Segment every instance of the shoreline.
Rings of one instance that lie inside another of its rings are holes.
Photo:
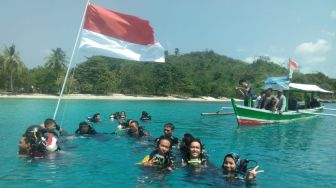
[[[196,98],[183,97],[171,96],[155,96],[133,95],[116,94],[110,95],[103,95],[81,94],[68,94],[62,96],[62,99],[69,99],[90,100],[152,100],[173,101],[185,101],[206,102],[226,102],[230,101],[230,98],[222,97],[224,98],[215,98],[207,96],[204,96]],[[14,95],[0,94],[0,100],[1,98],[8,99],[53,99],[57,100],[60,96],[41,94],[18,94]]]

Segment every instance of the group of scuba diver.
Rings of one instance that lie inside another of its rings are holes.
[[[166,123],[164,126],[164,134],[153,140],[155,148],[151,153],[144,157],[142,161],[136,164],[147,167],[163,170],[170,172],[175,170],[177,166],[184,167],[189,167],[197,169],[205,169],[210,166],[206,152],[200,139],[196,138],[191,133],[185,133],[181,141],[176,137],[172,135],[175,127],[172,123]],[[54,119],[47,118],[42,125],[35,125],[28,127],[22,136],[19,143],[19,155],[23,155],[35,158],[40,158],[50,153],[56,152],[61,149],[58,143],[62,142],[59,136],[69,136],[70,134],[59,127]],[[226,178],[250,181],[255,179],[258,173],[263,172],[263,170],[258,170],[258,166],[257,162],[253,160],[241,159],[237,153],[232,152],[225,155],[221,167],[223,173]],[[128,136],[137,138],[150,136],[149,132],[139,125],[138,121],[130,119],[126,119],[126,112],[120,112],[118,116],[113,116],[113,118],[119,120],[117,129],[120,131],[124,131]],[[78,128],[75,132],[75,135],[95,135],[97,133],[91,124],[100,122],[101,118],[100,113],[96,113],[85,121],[80,122]],[[176,159],[176,155],[181,158],[179,164]],[[253,166],[248,164],[253,162]],[[147,111],[144,115],[148,115]],[[111,114],[110,119],[113,120]]]
[[[156,149],[149,154],[138,164],[144,166],[153,167],[161,169],[165,169],[169,171],[173,171],[177,166],[194,168],[197,169],[205,169],[210,166],[206,152],[203,144],[200,139],[196,138],[190,133],[185,133],[183,137],[179,143],[178,138],[174,137],[173,134],[175,127],[172,123],[166,123],[164,126],[164,134],[158,138],[155,139],[156,145]],[[253,160],[241,159],[237,153],[231,152],[224,157],[221,167],[223,173],[226,178],[235,179],[240,179],[248,181],[254,180],[259,172],[263,172],[263,170],[258,170],[257,162]],[[177,163],[175,160],[175,155],[173,152],[173,148],[178,148],[178,154],[181,158],[181,162]],[[248,166],[251,161],[254,166]]]

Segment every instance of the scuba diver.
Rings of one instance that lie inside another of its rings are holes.
[[[161,138],[157,144],[157,145],[156,149],[144,158],[140,164],[143,166],[154,167],[163,169],[167,169],[168,171],[172,171],[174,168],[175,158],[171,151],[172,147],[172,144],[170,139],[168,138]]]
[[[88,122],[84,121],[79,123],[79,128],[74,132],[78,135],[93,135],[97,133],[94,128],[90,126]]]
[[[45,129],[37,125],[33,125],[29,127],[28,127],[25,132],[20,139],[19,146],[19,150],[18,154],[21,155],[25,155],[33,157],[42,157],[46,154],[52,152],[54,152],[60,149],[58,145],[58,139],[54,134],[49,132]]]
[[[179,144],[179,148],[181,155],[182,158],[186,158],[187,155],[189,151],[189,146],[192,140],[193,142],[194,138],[190,133],[185,133],[180,143]]]
[[[257,174],[261,172],[264,172],[264,170],[257,170],[259,167],[256,161],[252,160],[248,160],[246,159],[242,160],[237,153],[231,152],[225,156],[223,161],[222,168],[225,177],[232,179],[243,179],[249,181],[255,179]],[[248,167],[248,162],[254,162],[256,166],[252,167]]]
[[[99,113],[95,113],[92,117],[88,117],[87,119],[88,121],[93,123],[97,123],[101,122],[101,114]]]
[[[109,118],[111,118],[109,119],[113,121],[114,120],[118,120],[120,117],[120,112],[116,112],[112,114],[111,114]]]
[[[172,139],[171,140],[173,146],[178,144],[178,138],[173,136],[173,132],[175,128],[175,126],[171,123],[166,123],[164,126],[164,135],[160,136],[160,137],[155,139],[155,142],[158,142],[160,139],[165,137],[166,138]]]
[[[142,111],[142,113],[140,119],[142,121],[151,120],[151,116],[145,111]]]
[[[131,121],[129,125],[127,130],[127,134],[132,137],[138,137],[149,136],[149,133],[145,130],[144,129],[144,128],[138,125],[140,124],[136,121]]]
[[[63,136],[68,136],[69,134],[68,132],[64,130],[58,125],[54,119],[48,118],[43,122],[44,123],[40,125],[40,127],[47,130],[47,132],[54,134],[57,137],[61,136],[65,135]],[[57,130],[59,133],[59,134],[56,132]]]
[[[203,145],[199,139],[195,139],[191,141],[189,145],[189,149],[185,156],[182,156],[182,166],[202,167],[207,167],[207,158],[203,150]]]

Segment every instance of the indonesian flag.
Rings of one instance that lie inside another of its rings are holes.
[[[87,56],[99,55],[124,59],[139,61],[145,61],[164,62],[164,50],[160,43],[155,42],[153,28],[149,25],[149,21],[141,19],[137,17],[116,12],[104,8],[93,4],[89,4],[86,12],[79,49],[81,54]]]
[[[289,59],[289,64],[288,62],[289,70],[289,76],[290,80],[292,77],[293,71],[299,67],[297,66],[299,66],[297,62],[291,59]]]

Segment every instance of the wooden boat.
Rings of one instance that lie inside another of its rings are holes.
[[[239,126],[240,125],[246,125],[250,126],[261,125],[271,124],[282,123],[288,123],[294,121],[303,120],[311,118],[320,115],[319,112],[323,111],[323,107],[317,107],[317,108],[301,110],[297,111],[291,111],[283,112],[282,114],[276,113],[271,112],[273,111],[262,109],[260,109],[238,105],[234,99],[231,99],[232,105]]]
[[[240,125],[244,125],[251,126],[262,125],[282,123],[287,123],[295,121],[304,120],[315,117],[321,115],[325,115],[336,116],[336,115],[332,114],[327,114],[321,113],[324,107],[322,106],[313,108],[305,109],[301,109],[292,111],[288,110],[280,114],[269,110],[261,109],[239,105],[238,105],[234,99],[231,99],[232,105],[239,126]],[[322,89],[315,85],[289,83],[289,87],[287,91],[296,91],[294,92],[300,91],[314,93],[318,92],[321,93],[333,93],[333,92]]]

